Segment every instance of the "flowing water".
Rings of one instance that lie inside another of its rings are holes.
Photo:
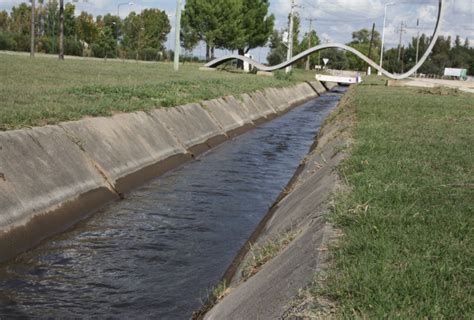
[[[110,204],[71,230],[46,241],[36,248],[0,266],[0,317],[67,318],[73,317],[183,319],[189,318],[194,310],[198,309],[212,287],[217,284],[233,258],[283,189],[306,154],[322,121],[339,100],[341,93],[330,93],[296,108],[283,116],[263,125],[219,146],[195,160],[156,179],[126,196],[125,200]]]

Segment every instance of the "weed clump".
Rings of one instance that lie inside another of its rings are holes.
[[[274,76],[277,80],[286,81],[292,81],[293,79],[293,71],[288,72],[288,73],[284,71],[280,70],[274,72]]]
[[[242,277],[244,281],[248,280],[251,277],[257,273],[262,267],[265,264],[277,255],[291,243],[297,236],[298,232],[292,230],[280,236],[270,240],[262,246],[252,246],[250,250],[251,258],[247,262],[244,267],[242,271]]]

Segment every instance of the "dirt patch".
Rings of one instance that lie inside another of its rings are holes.
[[[458,96],[462,93],[459,89],[455,88],[440,87],[436,87],[434,88],[418,89],[417,92],[421,94],[433,95],[444,96]]]

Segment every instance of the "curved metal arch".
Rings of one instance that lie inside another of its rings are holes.
[[[376,63],[357,50],[344,44],[332,43],[319,45],[309,49],[295,56],[291,59],[275,66],[267,66],[247,57],[239,55],[231,55],[221,58],[216,59],[206,64],[205,67],[214,68],[225,62],[236,59],[246,62],[257,68],[258,70],[265,71],[273,71],[285,68],[291,65],[297,61],[310,55],[320,50],[330,48],[339,48],[350,52],[354,54],[387,77],[397,80],[401,80],[407,78],[413,74],[424,64],[431,52],[441,32],[441,27],[444,14],[444,0],[439,0],[438,18],[431,42],[429,46],[424,54],[416,65],[404,74],[399,75],[395,75],[382,68]]]

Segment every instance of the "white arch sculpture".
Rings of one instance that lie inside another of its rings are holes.
[[[205,67],[214,68],[227,61],[236,59],[247,62],[259,70],[264,71],[273,71],[283,69],[301,59],[320,50],[330,48],[341,48],[354,54],[384,75],[392,79],[399,80],[406,79],[416,72],[424,63],[430,54],[441,32],[441,26],[444,13],[444,0],[439,0],[438,16],[435,28],[431,42],[427,50],[416,65],[404,74],[399,75],[395,75],[382,68],[375,62],[370,59],[360,52],[353,48],[343,44],[331,43],[319,45],[309,49],[295,56],[291,59],[275,66],[267,66],[247,57],[239,55],[231,55],[211,61],[205,65]]]

